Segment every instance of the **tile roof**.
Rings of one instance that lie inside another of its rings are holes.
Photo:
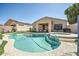
[[[27,25],[31,25],[31,24],[18,21],[11,19],[10,19],[4,24],[6,25],[9,21],[14,22],[18,23],[16,24]]]

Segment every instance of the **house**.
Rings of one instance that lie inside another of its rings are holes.
[[[48,16],[44,17],[43,17],[33,23],[32,24],[34,29],[38,32],[62,32],[64,28],[67,28],[67,21],[65,19],[61,19],[50,17],[46,17]]]
[[[69,30],[69,28],[71,32],[76,33],[77,33],[77,28],[78,24],[77,23],[75,24],[68,24],[67,20],[63,19],[56,18],[50,17],[46,17],[48,16],[44,17],[43,17],[37,20],[31,24],[17,21],[12,19],[10,19],[3,25],[0,24],[0,32],[4,31],[7,32],[12,32],[12,30],[16,30],[18,32],[26,32],[30,30],[32,27],[34,31],[41,32],[62,32],[65,30],[63,29]],[[74,29],[74,27],[75,27],[75,28]]]
[[[10,19],[3,25],[6,26],[12,27],[11,31],[13,28],[16,28],[16,31],[29,31],[30,27],[31,29],[31,24],[27,23],[21,22],[11,19]]]

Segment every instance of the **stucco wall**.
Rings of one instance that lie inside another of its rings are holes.
[[[69,27],[71,30],[71,32],[77,33],[78,26],[77,28],[78,25],[77,22],[76,24],[72,24],[72,26],[70,23]]]
[[[17,24],[16,29],[17,27],[17,31],[29,31],[31,26],[27,25],[21,26]]]
[[[29,31],[31,26],[23,25],[25,26],[18,26],[20,25],[16,26],[17,30],[15,31]],[[1,33],[4,29],[5,33],[7,31],[11,32],[12,30],[12,26],[0,26],[0,31]]]
[[[11,32],[12,30],[12,26],[0,26],[0,32],[2,31],[6,31],[4,32],[8,31]]]
[[[53,24],[52,28],[55,32],[54,28],[54,24],[62,24],[62,29],[67,28],[67,22],[62,20],[53,20]],[[62,31],[64,30],[59,30]]]

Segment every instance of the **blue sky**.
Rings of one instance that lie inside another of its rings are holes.
[[[70,6],[71,5],[73,5],[68,3],[64,4],[66,3],[61,4],[63,3],[59,3],[55,4],[57,3],[53,3],[49,4],[51,3],[47,4],[37,4],[39,3],[35,4],[31,3],[33,4],[29,3],[23,4],[18,3],[20,4],[12,4],[8,3],[10,4],[0,4],[0,24],[6,23],[5,22],[9,19],[13,19],[19,21],[26,22],[27,23],[31,23],[37,20],[42,17],[47,16],[54,17],[55,18],[66,19],[66,16],[64,14],[64,10]]]

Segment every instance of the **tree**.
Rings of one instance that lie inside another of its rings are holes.
[[[78,19],[79,11],[79,3],[74,3],[74,4],[65,10],[65,14],[67,17],[69,24],[72,24],[77,23],[78,20],[78,30],[79,28],[79,20],[76,19]],[[78,39],[77,52],[78,57],[79,55],[79,29],[78,31]]]
[[[77,23],[77,15],[79,15],[79,3],[74,3],[74,4],[65,10],[65,12],[64,12],[67,17],[69,24],[72,24]]]

